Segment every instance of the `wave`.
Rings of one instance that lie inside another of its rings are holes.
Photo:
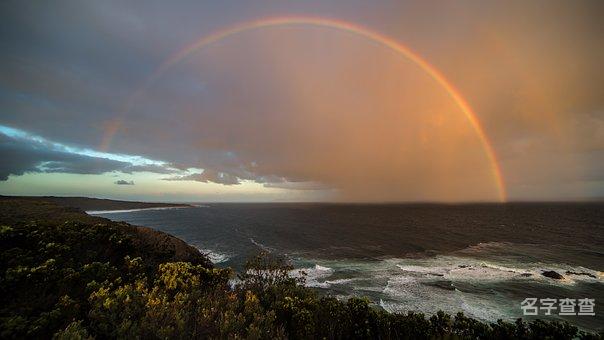
[[[405,276],[393,276],[388,282],[383,291],[384,296],[380,300],[379,305],[388,312],[404,313],[412,311],[418,311],[428,314],[434,314],[442,310],[450,314],[455,314],[460,311],[471,317],[487,321],[494,321],[499,319],[512,320],[518,316],[506,311],[517,308],[516,302],[509,299],[502,298],[489,294],[488,299],[484,295],[463,291],[452,286],[447,288],[426,284],[422,279]]]
[[[395,264],[398,269],[411,275],[420,276],[426,279],[432,278],[461,282],[486,282],[516,280],[525,280],[538,281],[543,284],[561,285],[572,285],[581,282],[604,282],[604,276],[601,272],[588,268],[563,264],[532,263],[502,264],[460,257],[446,256],[439,256],[425,261],[421,264]],[[555,280],[541,275],[547,271],[555,271],[565,277],[561,280]]]
[[[392,276],[388,281],[382,292],[384,298],[381,304],[383,308],[390,312],[399,312],[420,311],[424,313],[433,314],[441,310],[451,313],[460,310],[461,301],[457,291],[446,290],[423,284],[419,279],[412,277],[399,275],[401,276]]]
[[[513,244],[514,243],[506,242],[491,241],[489,242],[480,242],[474,245],[471,245],[461,250],[460,252],[482,252],[486,250],[499,249],[512,246]]]
[[[213,250],[196,247],[200,252],[210,260],[213,264],[217,264],[226,262],[232,257],[230,254],[222,253]]]
[[[326,279],[325,283],[330,285],[334,285],[350,283],[351,282],[357,281],[360,279],[352,278],[347,278],[343,279],[327,280]]]
[[[454,304],[458,310],[464,308],[459,300],[448,301],[460,286],[490,285],[515,281],[519,284],[535,284],[543,286],[572,286],[582,282],[591,283],[604,283],[604,274],[586,267],[574,267],[562,264],[528,263],[498,263],[463,257],[441,255],[436,257],[420,259],[392,258],[375,261],[335,260],[331,261],[323,261],[313,266],[296,269],[306,272],[306,285],[312,287],[341,290],[360,291],[371,294],[377,292],[396,300],[404,299],[407,307],[414,306],[422,310],[430,306],[417,305],[416,301],[419,296],[434,304],[440,306],[439,300]],[[565,277],[561,280],[556,280],[542,275],[543,271],[556,271]],[[466,309],[476,308],[472,313],[478,317],[478,307],[466,302]],[[486,315],[487,311],[481,313]]]
[[[499,319],[512,321],[519,316],[519,305],[523,298],[515,295],[522,294],[522,286],[531,287],[528,291],[541,291],[545,296],[562,288],[567,290],[572,296],[576,283],[604,284],[604,273],[585,267],[537,262],[524,263],[520,262],[488,261],[460,256],[446,255],[439,255],[429,258],[389,258],[376,261],[354,260],[320,260],[318,264],[301,268],[308,273],[306,286],[324,289],[334,296],[340,296],[344,299],[356,295],[367,296],[386,311],[404,313],[411,311],[433,314],[441,310],[451,314],[463,311],[466,315],[489,322]],[[542,275],[543,271],[553,270],[563,275],[566,279],[556,280]],[[315,264],[316,260],[303,259]]]
[[[325,281],[319,281],[332,275],[334,271],[332,268],[319,265],[318,263],[313,267],[301,268],[292,270],[289,274],[293,277],[305,277],[305,285],[309,287],[327,288],[331,285]]]
[[[191,208],[188,206],[179,206],[175,207],[163,207],[143,208],[133,209],[111,210],[97,210],[85,211],[87,214],[92,215],[113,214],[118,213],[125,213],[141,211],[156,210],[165,210],[178,209]]]

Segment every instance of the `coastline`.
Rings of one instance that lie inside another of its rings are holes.
[[[160,208],[193,207],[189,204],[179,203],[143,202],[137,201],[127,201],[95,198],[81,197],[70,197],[48,196],[0,196],[0,201],[15,200],[33,202],[38,202],[43,201],[48,203],[52,203],[57,205],[74,209],[79,209],[84,212],[93,211],[107,211],[130,210],[141,209]]]
[[[536,320],[521,322],[501,321],[491,322],[440,310],[435,314],[390,310],[381,303],[377,309],[364,297],[350,297],[346,299],[319,294],[290,275],[292,267],[273,258],[257,256],[252,263],[258,269],[244,273],[242,278],[233,286],[231,269],[214,267],[209,254],[182,239],[163,231],[86,214],[82,209],[40,200],[14,198],[0,200],[0,223],[4,242],[11,247],[2,258],[9,274],[2,288],[9,292],[4,298],[2,312],[13,321],[0,324],[3,334],[23,337],[27,334],[41,338],[68,333],[76,326],[82,333],[105,337],[119,337],[111,330],[124,329],[121,320],[134,320],[138,322],[131,332],[120,335],[145,334],[160,334],[173,325],[181,325],[182,315],[170,313],[157,320],[154,307],[159,300],[161,311],[191,310],[206,308],[220,298],[220,306],[213,307],[217,314],[200,323],[187,314],[186,327],[175,328],[174,337],[192,336],[197,328],[218,336],[209,326],[234,312],[242,313],[253,324],[254,316],[287,314],[260,321],[265,334],[299,335],[301,330],[309,330],[305,337],[330,338],[351,338],[360,332],[376,337],[387,338],[394,333],[407,338],[422,338],[441,335],[449,335],[491,338],[496,335],[509,338],[521,331],[532,338],[570,338],[586,334],[570,324]],[[267,291],[264,287],[278,290],[283,299],[263,305],[258,301],[267,301]],[[289,324],[290,315],[299,311],[310,316],[303,324]],[[229,332],[245,337],[250,327],[247,323]],[[334,271],[330,267],[316,265],[312,268],[320,274]],[[39,326],[50,312],[57,316],[56,321]],[[328,281],[334,284],[343,284],[351,281],[342,278]],[[176,305],[182,300],[173,300],[175,292],[183,297],[184,305]],[[324,333],[325,323],[335,326],[331,333]],[[271,277],[280,281],[267,281],[266,270],[274,271]],[[159,295],[159,299],[149,300],[149,291]],[[128,309],[132,306],[145,306],[141,311]],[[99,320],[107,323],[107,327],[97,327]],[[253,309],[240,308],[254,302]],[[365,325],[357,331],[355,325]],[[63,297],[69,292],[69,301]],[[126,301],[123,292],[128,292]]]
[[[184,261],[209,267],[213,266],[209,258],[193,246],[179,238],[168,233],[148,227],[131,224],[124,222],[116,222],[98,215],[88,213],[76,205],[65,204],[65,202],[74,202],[92,204],[96,203],[98,207],[109,204],[114,205],[127,205],[138,204],[143,202],[133,202],[75,198],[16,197],[0,196],[0,225],[25,225],[29,223],[59,225],[70,223],[79,223],[85,226],[93,227],[101,225],[110,228],[116,228],[130,237],[132,245],[150,258],[154,258],[152,262],[171,261]],[[192,206],[186,205],[175,205],[171,206],[141,208],[145,210],[187,208]],[[152,205],[160,205],[157,203],[148,203]]]
[[[84,212],[87,214],[93,216],[106,214],[125,213],[140,211],[154,210],[158,210],[181,209],[190,208],[194,206],[188,205],[184,205],[182,206],[178,206],[156,207],[146,208],[128,209],[106,210],[88,210]]]
[[[304,285],[326,296],[336,296],[343,301],[352,296],[366,296],[373,305],[393,313],[420,312],[432,316],[440,310],[453,315],[459,312],[484,322],[495,322],[499,319],[510,322],[523,315],[519,307],[526,291],[538,297],[560,296],[574,298],[591,297],[598,301],[602,299],[598,284],[602,282],[599,263],[582,257],[568,258],[565,254],[573,254],[574,245],[549,245],[543,249],[537,244],[511,240],[467,242],[465,237],[453,247],[436,248],[422,253],[373,255],[374,247],[361,254],[366,238],[348,238],[351,248],[306,248],[314,240],[324,240],[323,234],[316,234],[323,226],[320,220],[312,219],[313,214],[318,216],[333,207],[314,207],[315,214],[309,208],[274,206],[263,220],[261,212],[267,212],[267,206],[246,206],[234,204],[214,204],[211,209],[192,209],[185,211],[137,213],[105,216],[117,220],[158,229],[176,236],[198,249],[219,268],[232,268],[238,273],[242,272],[249,255],[262,250],[283,255],[296,270],[302,270],[307,274]],[[386,208],[426,215],[425,211],[446,209],[446,216],[453,216],[461,210],[475,209],[475,206],[448,207],[444,206],[420,207],[399,206]],[[576,320],[567,319],[589,331],[597,331],[597,324],[590,318],[583,317]],[[520,206],[515,209],[521,209],[520,216],[539,209],[533,205]],[[360,230],[346,221],[346,229],[358,234]],[[342,214],[355,213],[363,207],[353,206]],[[557,279],[542,273],[557,272],[565,278]],[[402,236],[409,241],[420,227]],[[489,296],[482,292],[492,289],[501,295]],[[338,219],[329,220],[337,231]],[[509,218],[501,224],[511,224],[515,219]],[[278,231],[282,234],[273,237],[271,231]],[[299,212],[297,216],[282,211]],[[392,251],[381,248],[374,252]],[[290,221],[306,221],[298,224]],[[340,211],[346,207],[336,207]]]

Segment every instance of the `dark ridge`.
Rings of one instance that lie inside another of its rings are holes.
[[[185,204],[163,203],[129,201],[127,201],[82,197],[67,197],[45,196],[0,196],[0,202],[7,200],[38,201],[44,201],[67,207],[76,208],[84,211],[113,210],[143,209],[148,208],[173,207],[189,207],[192,205]]]
[[[116,228],[131,238],[135,250],[143,255],[154,263],[170,261],[184,261],[196,264],[202,264],[208,267],[212,267],[211,262],[195,248],[174,236],[146,227],[133,225],[123,222],[114,222],[104,218],[85,214],[81,207],[86,205],[91,206],[97,201],[106,201],[104,200],[73,198],[54,198],[48,199],[44,197],[39,198],[29,197],[25,198],[1,196],[0,201],[0,225],[61,225],[67,223],[78,223],[83,228],[101,225],[110,228]],[[59,205],[58,202],[67,203],[73,203],[84,202],[85,204],[78,206]],[[118,201],[108,201],[112,203],[122,203]]]

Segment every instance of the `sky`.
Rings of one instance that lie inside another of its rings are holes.
[[[604,26],[602,1],[343,1],[2,1],[0,9],[0,195],[38,195],[85,196],[133,200],[177,202],[274,202],[297,201],[387,202],[431,201],[448,202],[601,199],[604,195]]]

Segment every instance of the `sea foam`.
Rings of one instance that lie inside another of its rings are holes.
[[[200,252],[210,260],[213,264],[217,264],[227,262],[231,257],[231,255],[229,254],[219,252],[209,249],[207,249],[196,247]]]

